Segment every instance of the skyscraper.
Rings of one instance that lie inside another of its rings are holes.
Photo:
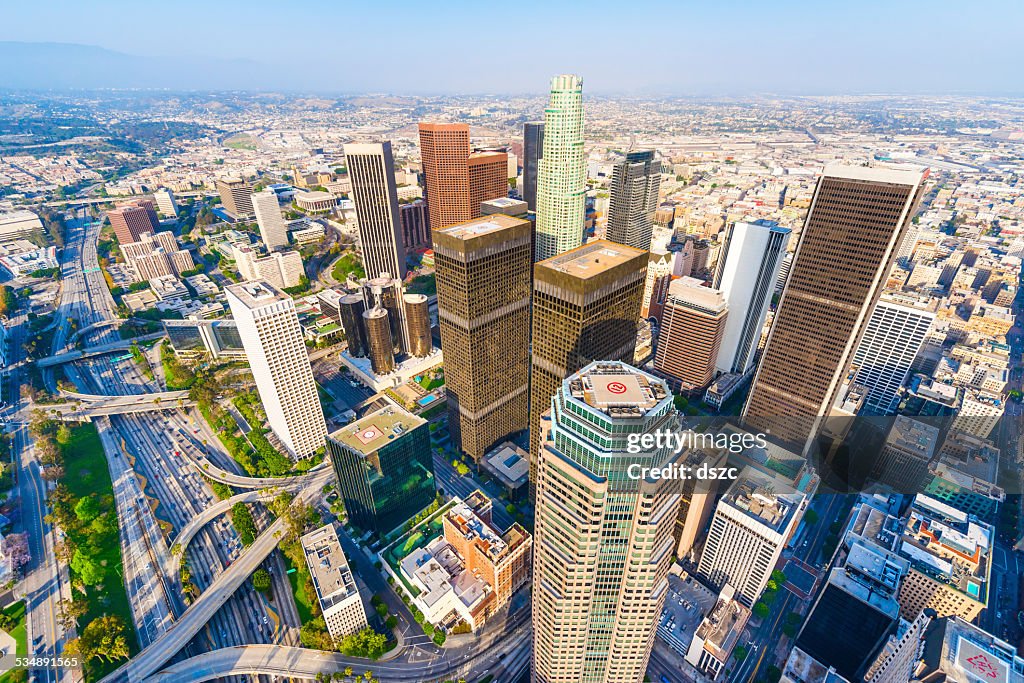
[[[607,239],[643,250],[650,250],[653,225],[653,216],[657,208],[660,183],[660,163],[655,161],[653,150],[629,151],[624,160],[614,166],[612,178],[607,227]]]
[[[562,75],[552,78],[549,103],[545,115],[542,156],[538,162],[537,213],[535,250],[535,260],[540,261],[578,247],[582,242],[585,215],[586,169],[584,149],[584,116],[582,100],[582,79],[574,75]]]
[[[530,211],[536,211],[536,201],[538,177],[538,161],[542,157],[544,132],[544,122],[528,122],[524,124],[523,135],[524,139],[523,156],[523,198],[527,203]]]
[[[390,277],[388,273],[383,273],[380,277],[368,279],[362,283],[362,293],[366,309],[381,308],[387,311],[393,354],[399,354],[407,349],[407,337],[405,315],[405,311],[401,281]]]
[[[287,225],[281,212],[276,192],[267,189],[260,192],[252,194],[250,198],[256,217],[262,241],[268,250],[272,251],[281,247],[287,247],[289,243]]]
[[[227,287],[225,291],[270,427],[294,459],[311,457],[324,446],[326,427],[302,332],[292,299],[265,282],[255,281]]]
[[[339,315],[346,339],[349,354],[354,357],[366,357],[369,352],[369,344],[365,328],[363,324],[363,313],[365,309],[364,301],[361,294],[348,294],[339,298],[338,305]]]
[[[372,371],[377,375],[385,375],[395,371],[395,361],[389,311],[379,306],[365,310],[362,314],[363,324],[366,333],[368,348],[368,357],[370,358]]]
[[[540,416],[565,378],[595,360],[632,360],[635,349],[637,325],[648,259],[647,252],[603,240],[596,240],[565,253],[535,264],[530,379],[530,434],[531,482],[535,485],[535,468],[540,439]]]
[[[430,354],[433,346],[431,336],[431,330],[427,296],[423,294],[403,294],[403,301],[409,343],[408,354],[417,357],[424,357]]]
[[[857,369],[856,382],[868,389],[864,404],[863,414],[888,415],[894,412],[899,401],[899,391],[906,379],[936,317],[932,306],[918,301],[916,297],[909,297],[893,293],[885,293],[881,298],[871,314],[864,334],[855,352],[853,364]]]
[[[251,217],[254,213],[254,209],[251,198],[252,192],[251,185],[243,179],[236,177],[217,178],[216,185],[223,208],[235,219]]]
[[[715,364],[727,323],[731,313],[721,292],[704,286],[701,280],[686,277],[671,281],[662,319],[654,365],[656,372],[667,378],[674,387],[687,394],[700,392],[710,384],[714,376]]]
[[[479,460],[491,447],[528,426],[528,390],[531,277],[531,225],[529,221],[502,215],[494,215],[433,231],[439,321],[445,362],[450,431],[454,442],[474,460]]]
[[[351,196],[355,206],[364,270],[369,278],[378,278],[385,272],[403,280],[406,273],[405,251],[403,243],[394,171],[394,163],[390,141],[379,143],[353,143],[344,145],[347,168],[352,187]]]
[[[385,533],[394,529],[431,503],[435,495],[433,465],[427,421],[396,407],[385,407],[331,433],[326,440],[328,453],[337,478],[339,494],[352,523],[362,529]]]
[[[168,188],[160,188],[154,192],[154,199],[161,214],[169,218],[173,218],[177,216],[178,207],[175,198],[174,193]]]
[[[829,165],[819,180],[797,247],[794,262],[743,414],[752,424],[768,428],[779,439],[802,445],[805,452],[811,447],[824,417],[830,413],[870,315],[895,260],[897,250],[923,193],[926,173],[914,171]],[[759,424],[772,417],[770,426]]]
[[[467,221],[480,215],[480,202],[508,195],[508,158],[505,152],[471,152],[468,124],[454,123],[419,123],[419,132],[422,163],[426,187],[426,197],[430,219],[430,228],[434,230]]]
[[[698,572],[719,589],[727,584],[736,588],[738,599],[749,607],[759,599],[785,546],[800,520],[806,503],[806,496],[795,490],[784,480],[748,467],[742,471],[722,498],[718,502],[698,565]]]
[[[722,291],[729,308],[729,314],[716,364],[718,372],[743,374],[752,366],[791,231],[772,221],[759,220],[751,222],[735,222],[728,227],[712,286]]]
[[[431,245],[431,239],[428,218],[427,203],[421,199],[416,200],[400,205],[400,221],[402,228],[402,242],[406,253],[419,249],[428,249]]]
[[[672,406],[672,395],[663,381],[621,362],[594,362],[561,383],[544,416],[537,471],[537,513],[534,544],[533,645],[533,680],[539,683],[639,683],[643,680],[663,604],[674,542],[672,535],[679,503],[678,481],[630,478],[628,466],[662,467],[675,457],[671,449],[656,449],[635,455],[626,452],[629,435],[678,429],[678,417]]]
[[[155,212],[152,208],[152,204],[140,201],[120,205],[106,213],[118,242],[122,245],[140,241],[143,235],[147,233],[155,233],[159,225]]]

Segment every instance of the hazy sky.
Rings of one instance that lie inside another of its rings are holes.
[[[569,71],[583,75],[588,93],[682,94],[772,92],[825,93],[848,92],[1024,92],[1024,0],[709,0],[695,1],[451,0],[444,2],[394,0],[166,0],[52,0],[29,2],[3,1],[0,40],[64,42],[94,45],[135,55],[204,58],[243,58],[293,71],[298,88],[315,84],[324,91],[447,92],[542,92],[550,75]]]

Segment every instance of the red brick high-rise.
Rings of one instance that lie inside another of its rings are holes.
[[[471,153],[468,124],[419,123],[419,130],[422,166],[425,180],[430,229],[436,230],[480,217],[480,202],[507,196],[507,153]]]
[[[156,233],[159,223],[153,203],[149,200],[138,200],[119,206],[107,213],[108,218],[115,233],[119,244],[125,244],[138,242],[144,233]]]

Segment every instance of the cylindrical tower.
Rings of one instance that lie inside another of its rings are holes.
[[[404,294],[404,301],[409,341],[409,353],[416,357],[423,357],[428,356],[432,348],[430,320],[428,309],[428,298],[422,294]]]
[[[379,306],[362,312],[363,320],[368,342],[368,353],[373,371],[376,375],[384,375],[393,372],[395,368],[395,363],[389,318],[388,312]]]
[[[366,332],[363,325],[363,315],[365,308],[363,297],[357,294],[348,294],[339,299],[339,316],[348,344],[349,354],[354,357],[365,357],[368,352],[368,345]]]

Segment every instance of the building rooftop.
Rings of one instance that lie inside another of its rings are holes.
[[[914,185],[922,181],[925,177],[920,170],[914,170],[879,167],[851,166],[842,164],[827,164],[824,169],[822,175],[831,177],[882,183],[889,183],[907,185]]]
[[[898,416],[895,420],[887,438],[887,444],[926,460],[930,460],[934,454],[938,446],[940,436],[939,429],[931,425],[903,416]]]
[[[288,296],[278,290],[268,282],[260,280],[255,280],[226,287],[225,291],[230,293],[249,308],[254,308],[283,300],[291,300]]]
[[[843,564],[834,568],[829,575],[828,582],[840,588],[845,592],[895,619],[899,611],[899,606],[896,597],[902,579],[909,567],[909,562],[895,553],[875,544],[862,540],[857,540],[850,546]]]
[[[494,214],[439,229],[433,232],[439,233],[463,240],[470,240],[476,237],[510,227],[521,225],[523,221],[517,218],[500,214]]]
[[[912,568],[983,603],[987,603],[987,588],[990,558],[993,545],[993,531],[992,527],[941,501],[923,494],[917,494],[909,511],[899,548],[900,554],[909,560]]]
[[[485,456],[484,460],[490,470],[499,476],[505,485],[513,487],[523,484],[528,479],[529,469],[529,458],[528,453],[511,442],[506,441],[500,444],[493,450]]]
[[[724,294],[719,290],[704,286],[704,281],[690,277],[683,277],[674,280],[669,284],[668,294],[671,299],[678,303],[711,315],[716,315],[728,309]]]
[[[328,524],[300,538],[314,586],[321,604],[325,609],[357,593],[355,581],[333,525]]]
[[[787,660],[780,683],[850,683],[846,678],[797,647],[793,647]]]
[[[665,382],[620,362],[595,362],[564,381],[572,398],[579,400],[613,418],[641,417],[659,405],[662,401],[671,396]]]
[[[425,424],[425,420],[396,407],[389,406],[364,417],[330,434],[330,438],[349,447],[357,452],[368,455],[374,452],[387,443],[396,439],[420,425]]]
[[[804,495],[791,487],[786,481],[750,467],[746,467],[729,489],[722,501],[776,532],[782,532],[788,525],[793,515],[795,515]]]
[[[606,271],[610,268],[623,264],[646,252],[637,249],[605,240],[594,240],[579,247],[537,263],[535,269],[550,269],[567,274],[579,279],[586,279]]]
[[[735,589],[727,584],[723,588],[715,605],[708,613],[695,631],[695,637],[705,640],[704,649],[712,653],[721,661],[726,661],[740,638],[751,614],[750,610],[734,599]]]

